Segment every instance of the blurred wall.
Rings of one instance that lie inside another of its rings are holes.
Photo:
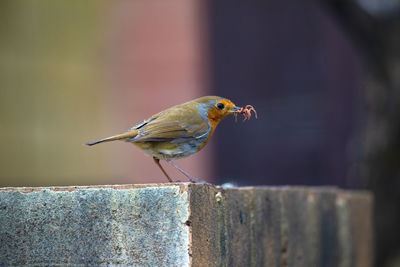
[[[108,39],[110,64],[107,73],[107,81],[112,93],[109,97],[111,108],[111,116],[116,129],[124,130],[160,111],[210,93],[208,89],[207,68],[208,61],[207,46],[207,35],[205,27],[206,14],[202,1],[188,1],[184,0],[168,1],[155,1],[121,1],[113,5],[110,14],[111,35]],[[113,170],[125,182],[165,182],[166,179],[151,158],[135,147],[129,146],[123,143],[105,147]],[[212,179],[212,147],[208,145],[205,149],[189,158],[180,160],[177,164],[194,176],[205,180]],[[168,164],[162,161],[161,163],[169,174],[180,180],[188,180]],[[104,131],[103,135],[111,134]]]
[[[240,184],[266,184],[335,185],[343,187],[359,187],[359,174],[358,169],[361,151],[360,140],[364,116],[362,112],[363,94],[362,89],[364,76],[361,56],[351,39],[336,21],[334,16],[321,5],[314,1],[270,1],[254,3],[243,1],[236,5],[230,5],[228,1],[223,0],[210,3],[210,15],[213,27],[211,29],[211,56],[213,65],[212,88],[221,95],[228,95],[241,105],[250,104],[255,105],[260,119],[243,123],[225,123],[217,133],[217,158],[225,158],[217,166],[217,176],[220,182],[234,181]],[[237,161],[241,164],[231,164]]]
[[[166,3],[159,1],[74,1],[0,1],[0,148],[0,185],[49,185],[154,182],[166,182],[165,178],[150,157],[132,145],[123,143],[105,144],[90,148],[82,145],[87,141],[121,132],[161,110],[206,94],[207,82],[204,66],[206,50],[202,19],[202,7],[199,1],[177,1]],[[197,177],[210,177],[212,167],[211,163],[210,148],[191,159],[183,161],[181,165]],[[173,177],[183,178],[176,171],[166,167]]]
[[[104,108],[107,98],[106,89],[103,82],[104,50],[104,23],[103,18],[107,7],[104,1],[90,2],[86,1],[72,3],[60,1],[0,1],[0,8],[0,123],[1,127],[0,136],[0,171],[0,185],[32,185],[84,183],[83,178],[89,183],[102,182],[110,173],[104,153],[90,154],[82,144],[93,134],[104,131],[106,125],[99,123],[108,112]]]

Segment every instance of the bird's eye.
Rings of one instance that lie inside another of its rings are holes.
[[[224,108],[225,107],[223,103],[219,103],[216,105],[218,109],[223,110]]]

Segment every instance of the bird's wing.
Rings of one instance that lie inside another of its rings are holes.
[[[210,131],[210,126],[207,119],[204,118],[199,115],[197,109],[183,106],[175,106],[173,109],[169,109],[157,114],[133,127],[131,130],[136,129],[138,130],[138,135],[126,141],[131,142],[162,141],[168,141],[174,143],[184,142],[204,136]]]

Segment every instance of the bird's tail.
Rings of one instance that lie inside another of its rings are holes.
[[[99,139],[84,144],[90,146],[105,142],[108,142],[118,140],[125,140],[133,138],[137,135],[138,131],[137,130],[133,130],[133,131],[126,132],[121,134],[110,136],[105,138]]]

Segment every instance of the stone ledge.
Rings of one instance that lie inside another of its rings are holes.
[[[372,195],[363,191],[347,191],[330,188],[306,187],[244,187],[225,189],[201,184],[177,183],[175,184],[115,185],[21,188],[0,188],[0,265],[50,266],[59,265],[78,266],[97,265],[164,266],[356,266],[365,267],[372,266]]]

